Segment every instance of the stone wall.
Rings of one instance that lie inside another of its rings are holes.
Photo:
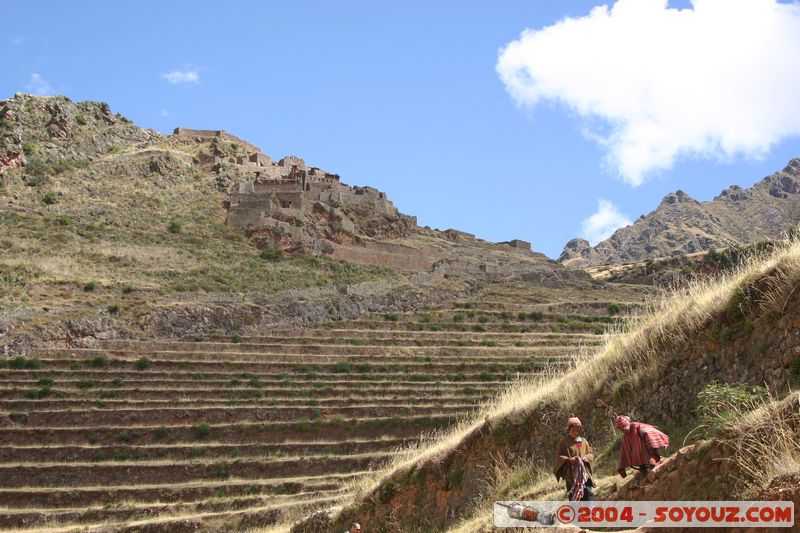
[[[265,167],[271,165],[272,161],[270,157],[260,152],[256,152],[249,155],[249,161],[259,166],[263,166]]]
[[[378,238],[395,238],[408,236],[411,230],[416,227],[416,218],[403,216],[380,190],[369,187],[352,187],[340,182],[339,176],[316,167],[309,168],[301,157],[287,155],[275,163],[258,151],[244,155],[218,149],[212,160],[212,169],[225,178],[225,183],[236,183],[225,206],[228,210],[227,224],[242,229],[260,245],[279,245],[285,252],[313,251],[326,253],[340,244],[350,244],[361,237]],[[225,137],[224,131],[179,129],[175,134],[190,136]],[[284,231],[268,236],[269,231],[278,232],[281,228],[266,222],[270,217],[294,224],[299,231]],[[408,262],[401,257],[395,258],[389,253],[384,265]],[[364,262],[371,263],[362,252],[346,252]]]
[[[340,200],[343,206],[348,206],[368,208],[374,210],[380,214],[396,215],[396,210],[393,205],[386,197],[384,193],[373,189],[367,189],[359,188],[355,189],[349,188],[343,188],[340,193]]]
[[[267,225],[270,216],[279,216],[283,218],[304,219],[307,206],[306,198],[300,191],[274,191],[268,194],[240,194],[236,193],[231,196],[231,204],[225,224],[237,227],[251,229]]]
[[[611,499],[626,501],[704,500],[732,497],[731,489],[735,486],[738,475],[733,449],[724,443],[716,441],[698,443],[681,448],[673,455],[667,458],[645,475],[638,473],[631,475],[620,484],[612,487]]]
[[[230,141],[239,143],[245,146],[250,151],[257,152],[261,151],[256,146],[243,140],[238,137],[223,130],[206,130],[178,127],[174,130],[173,134],[177,136],[184,137],[209,138],[223,138]]]
[[[333,174],[325,172],[316,167],[312,167],[312,168],[308,170],[307,178],[308,182],[313,183],[322,183],[332,185],[336,185],[340,183],[340,178],[338,174]]]
[[[223,130],[211,130],[193,129],[180,127],[176,127],[173,133],[175,135],[187,137],[194,137],[209,138],[220,137],[224,134]]]
[[[342,202],[340,187],[328,187],[322,184],[312,183],[307,184],[307,195],[309,200],[329,204],[341,204]]]
[[[278,166],[286,167],[290,168],[293,166],[297,166],[298,169],[305,171],[306,167],[305,161],[301,158],[297,156],[290,155],[284,157],[278,161]]]
[[[469,233],[454,229],[450,228],[442,232],[446,237],[452,240],[456,240],[465,239],[471,240],[476,238],[475,234]]]
[[[383,243],[370,243],[359,246],[337,246],[331,254],[331,258],[341,259],[360,264],[374,264],[388,267],[401,272],[409,272],[428,271],[432,269],[438,257],[413,248],[397,244]]]
[[[294,180],[265,180],[252,183],[253,192],[257,194],[262,193],[269,193],[274,191],[279,192],[294,192],[301,193],[301,187],[300,183]]]
[[[500,244],[504,244],[514,248],[526,251],[532,251],[531,243],[523,240],[518,239],[514,239],[506,242],[497,243]]]

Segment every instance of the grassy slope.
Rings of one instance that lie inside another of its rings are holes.
[[[340,515],[343,524],[349,516],[381,516],[381,491],[392,485],[392,493],[399,495],[420,477],[415,472],[431,474],[437,470],[437,466],[451,463],[455,454],[464,454],[470,445],[480,441],[476,435],[485,430],[487,421],[502,442],[502,433],[541,415],[542,411],[563,413],[592,402],[595,395],[611,386],[615,391],[625,391],[658,378],[665,369],[661,356],[672,346],[679,346],[704,333],[710,321],[725,314],[733,306],[740,305],[752,287],[760,287],[754,312],[762,317],[781,313],[800,281],[800,243],[796,242],[779,250],[768,259],[751,263],[733,274],[715,281],[697,285],[666,300],[650,313],[635,321],[627,331],[609,338],[604,346],[595,353],[576,363],[575,370],[566,375],[515,387],[495,402],[487,406],[473,419],[466,421],[449,434],[422,448],[408,451],[397,457],[393,465],[361,487],[358,499]],[[514,491],[523,493],[540,486],[536,469],[532,468],[527,479],[517,480],[519,484]],[[491,488],[484,496],[487,502],[510,488],[501,484]],[[605,449],[606,454],[613,446],[612,438]],[[683,428],[682,434],[686,435],[691,428]]]
[[[10,169],[5,176],[6,187],[0,189],[0,250],[0,312],[8,316],[64,310],[73,313],[113,303],[123,289],[135,296],[126,298],[129,302],[202,294],[273,293],[279,290],[377,280],[398,281],[399,277],[388,269],[306,257],[272,261],[259,258],[260,251],[224,224],[225,212],[222,203],[228,196],[216,188],[216,177],[190,162],[190,156],[201,148],[197,145],[183,145],[163,136],[142,144],[124,146],[114,145],[104,154],[74,159],[74,165],[58,165],[62,154],[52,155],[52,141],[24,142],[27,159],[42,161],[43,167],[32,180],[33,170]],[[91,281],[98,286],[93,292],[82,290]]]
[[[157,304],[239,294],[270,295],[282,290],[324,286],[339,287],[373,280],[404,287],[405,277],[385,267],[303,256],[274,261],[259,258],[261,251],[225,224],[227,189],[240,178],[232,170],[219,173],[191,161],[201,153],[243,153],[246,148],[234,142],[202,142],[159,135],[136,126],[108,110],[107,106],[88,102],[75,104],[62,97],[17,96],[0,104],[0,163],[9,155],[24,154],[25,168],[6,168],[0,182],[0,318],[55,320],[94,315],[114,304],[130,316],[140,316]],[[523,254],[477,241],[460,246],[439,236],[402,241],[466,263],[515,264],[521,269],[550,271],[558,267],[539,254]],[[451,290],[458,282],[439,280],[442,290]]]

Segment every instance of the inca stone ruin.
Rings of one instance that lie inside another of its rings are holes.
[[[228,209],[227,224],[237,228],[260,241],[262,245],[292,251],[300,250],[313,253],[330,253],[335,244],[349,243],[359,237],[405,236],[416,227],[416,218],[401,214],[387,198],[386,194],[370,187],[351,187],[341,182],[339,176],[316,167],[309,167],[301,157],[286,156],[276,162],[255,147],[221,130],[196,130],[177,127],[174,134],[180,137],[212,138],[231,141],[245,146],[246,153],[232,153],[221,148],[212,154],[200,154],[200,163],[211,165],[218,174],[228,173],[238,177],[232,188]]]

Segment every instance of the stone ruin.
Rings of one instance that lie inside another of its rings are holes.
[[[242,230],[251,237],[256,237],[263,245],[287,250],[320,253],[330,252],[337,243],[352,241],[360,236],[382,237],[407,235],[416,228],[416,218],[404,215],[398,211],[384,193],[370,187],[352,187],[341,182],[340,176],[306,164],[302,158],[291,155],[275,161],[255,147],[222,130],[198,130],[176,127],[174,136],[199,140],[227,140],[244,146],[245,154],[238,150],[231,154],[213,144],[211,153],[199,153],[197,160],[217,173],[236,176],[231,190],[226,223]]]
[[[247,150],[255,152],[260,151],[257,147],[223,130],[202,130],[178,127],[172,132],[176,137],[185,138],[192,138],[204,140],[213,139],[223,139],[242,144]]]
[[[532,246],[530,242],[518,239],[512,239],[514,240],[499,243],[497,244],[505,245],[509,246],[513,248],[530,252],[532,250]]]
[[[341,183],[339,175],[330,173],[315,167],[307,167],[303,159],[296,156],[287,156],[274,163],[269,157],[259,152],[237,157],[235,165],[252,176],[250,180],[239,183],[231,195],[229,210],[228,223],[238,227],[260,227],[269,219],[281,219],[292,218],[302,223],[313,209],[325,211],[338,222],[345,233],[354,233],[357,224],[347,216],[346,211],[354,209],[368,212],[375,217],[398,218],[400,214],[383,192],[367,187],[352,187]],[[415,222],[413,217],[406,217]]]
[[[401,214],[384,193],[370,187],[354,187],[341,182],[340,176],[306,164],[301,157],[290,155],[275,161],[254,146],[222,130],[202,130],[175,128],[175,137],[198,141],[230,141],[230,143],[212,142],[210,153],[201,152],[197,157],[198,162],[216,172],[218,179],[230,193],[226,223],[258,241],[260,246],[279,248],[289,252],[328,253],[360,242],[362,237],[385,238],[407,237],[418,230],[416,217]],[[451,241],[475,241],[475,235],[451,229],[440,234]],[[531,243],[515,239],[499,244],[524,252],[531,252]]]

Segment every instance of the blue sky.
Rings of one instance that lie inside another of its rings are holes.
[[[63,94],[76,101],[101,100],[140,125],[168,133],[177,126],[226,130],[258,145],[273,158],[296,153],[312,164],[340,174],[344,182],[383,189],[403,212],[417,216],[420,224],[443,229],[454,227],[493,241],[519,238],[532,241],[534,249],[556,258],[566,241],[584,231],[583,222],[596,212],[601,198],[630,220],[655,208],[665,194],[681,188],[697,199],[708,200],[729,184],[747,186],[780,169],[800,152],[792,108],[781,115],[782,96],[768,93],[779,83],[799,92],[794,79],[780,79],[780,73],[796,59],[777,57],[775,69],[762,72],[764,90],[743,90],[726,100],[718,86],[748,85],[733,78],[737,60],[722,49],[704,72],[714,72],[716,63],[733,65],[720,80],[704,80],[689,105],[649,110],[651,95],[661,90],[633,77],[605,87],[603,76],[626,58],[603,50],[603,31],[624,32],[610,15],[601,21],[587,17],[598,2],[568,1],[310,2],[58,2],[30,1],[4,5],[5,24],[0,34],[0,98],[11,97],[16,92]],[[567,17],[584,19],[588,29],[558,28],[531,43],[505,72],[528,68],[536,80],[521,77],[515,91],[498,75],[498,54],[527,28],[536,31],[550,27]],[[628,159],[635,163],[615,165],[609,155],[627,154],[623,129],[616,138],[608,132],[621,123],[636,127],[653,115],[666,116],[655,141]],[[651,64],[663,61],[671,80],[697,74],[682,67],[680,26],[672,44],[670,33],[641,58]],[[585,50],[599,49],[598,72],[568,63],[576,59],[562,48],[565,41]],[[690,2],[669,2],[670,9],[641,14],[641,25],[667,26],[660,17],[691,8]],[[633,83],[632,94],[648,94],[644,104],[620,110],[608,93],[623,94]],[[675,145],[671,158],[653,163],[653,146]],[[674,138],[712,139],[711,146],[682,143]],[[767,21],[757,30],[781,35]],[[745,105],[753,113],[732,121]],[[705,118],[705,109],[720,107],[717,115]],[[558,72],[540,61],[545,57],[556,63]],[[568,77],[571,69],[593,78]],[[751,122],[762,136],[747,135]],[[713,136],[739,128],[743,134]],[[622,45],[638,48],[633,38]],[[683,112],[687,120],[672,120]]]

